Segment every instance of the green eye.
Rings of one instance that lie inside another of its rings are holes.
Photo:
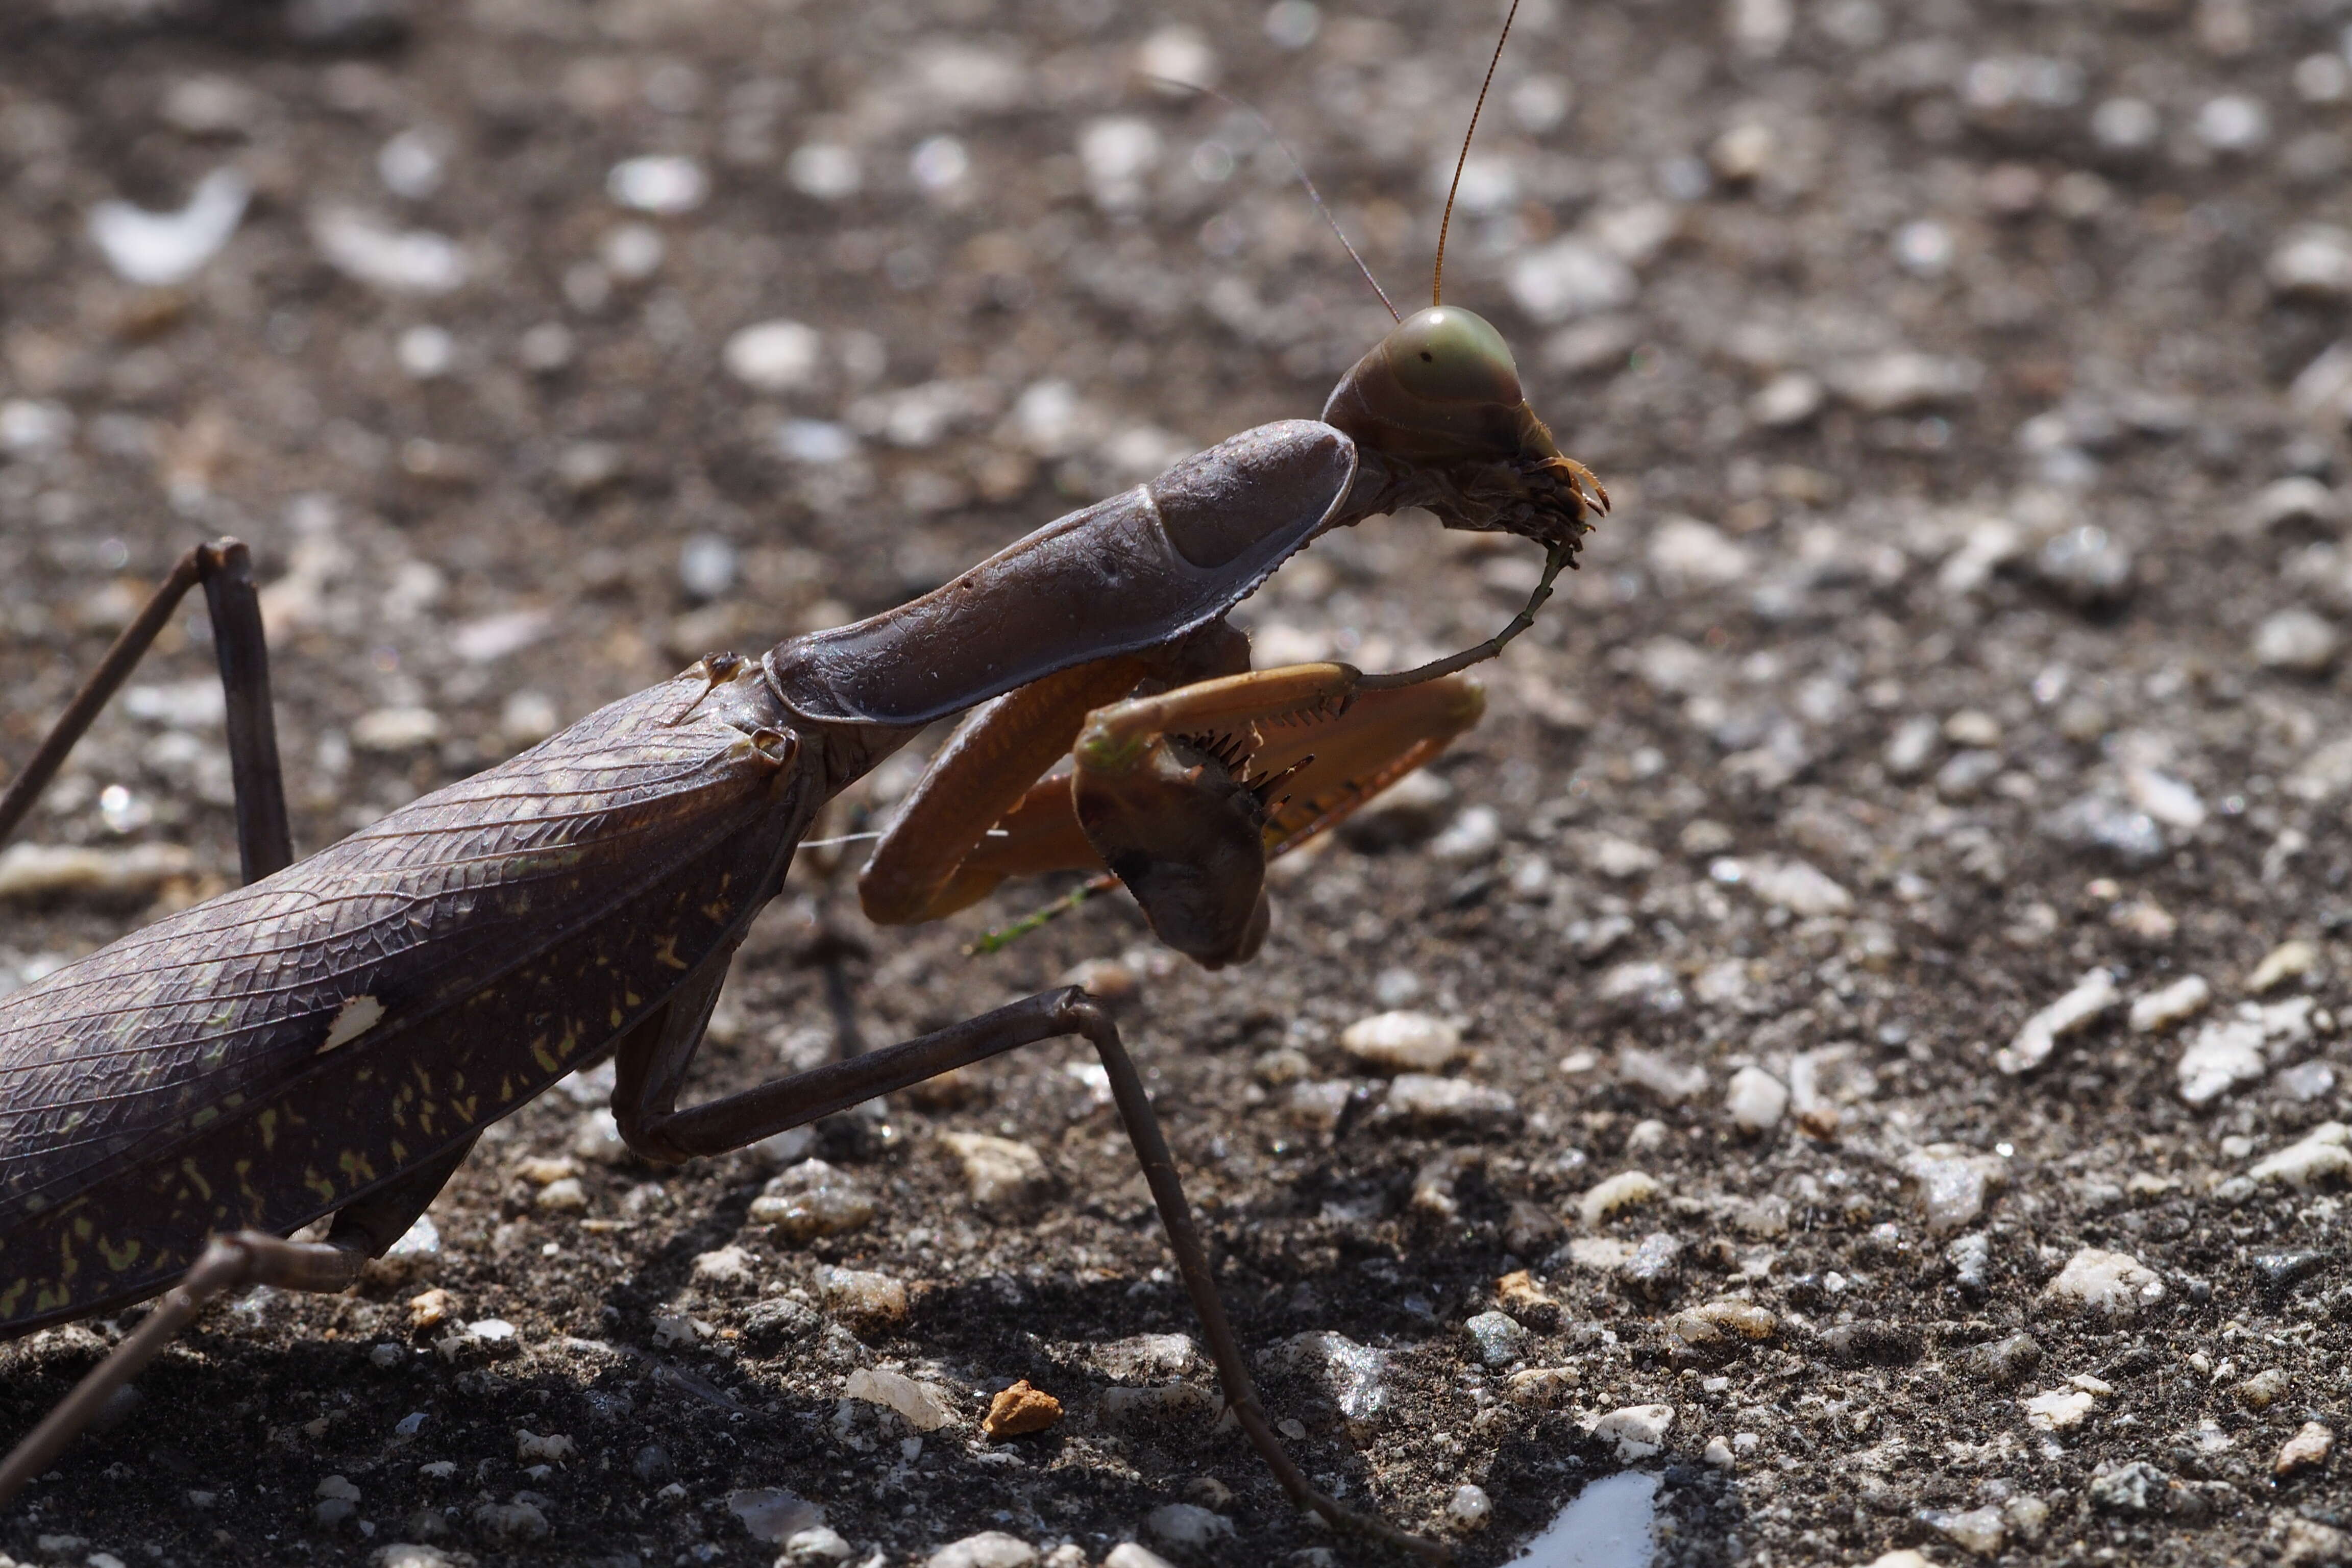
[[[1383,346],[1398,384],[1411,395],[1432,402],[1517,405],[1524,399],[1512,355],[1500,333],[1484,319],[1459,307],[1438,307],[1423,310],[1395,327]]]

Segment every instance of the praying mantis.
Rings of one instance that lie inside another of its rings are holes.
[[[0,1001],[0,1326],[9,1336],[161,1296],[161,1302],[0,1465],[5,1505],[215,1296],[244,1287],[340,1291],[412,1226],[487,1128],[581,1067],[615,1060],[614,1119],[630,1149],[658,1163],[719,1154],[1026,1044],[1075,1035],[1098,1051],[1235,1420],[1292,1498],[1334,1522],[1428,1557],[1443,1550],[1324,1497],[1287,1456],[1255,1391],[1154,1110],[1107,1007],[1078,988],[1045,992],[944,1029],[697,1105],[678,1102],[732,957],[826,803],[934,722],[964,714],[858,875],[863,911],[882,925],[932,921],[972,904],[1007,879],[1076,868],[1117,879],[1166,944],[1210,969],[1250,960],[1267,935],[1266,862],[1322,833],[1478,721],[1483,699],[1463,672],[1528,629],[1608,498],[1534,414],[1496,329],[1443,299],[1444,224],[1430,307],[1399,321],[1339,382],[1318,418],[1261,425],[1179,462],[1149,482],[1050,523],[930,593],[868,619],[782,641],[758,657],[717,652],[488,771],[432,793],[305,860],[293,861],[247,553],[232,540],[190,551],[0,800],[5,837],[192,586],[206,588],[225,686],[245,886],[152,924]],[[1525,608],[1494,638],[1413,670],[1379,675],[1329,661],[1257,670],[1227,613],[1328,531],[1409,507],[1542,546],[1546,568]],[[285,1238],[331,1215],[323,1241]]]

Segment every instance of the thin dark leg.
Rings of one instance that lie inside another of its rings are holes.
[[[667,1161],[724,1152],[948,1071],[1045,1039],[1078,1034],[1096,1047],[1105,1066],[1116,1104],[1141,1163],[1231,1408],[1249,1440],[1294,1500],[1330,1521],[1432,1561],[1449,1561],[1447,1548],[1344,1508],[1318,1491],[1286,1454],[1264,1411],[1225,1312],[1173,1162],[1139,1075],[1125,1051],[1108,1011],[1080,989],[1069,988],[1029,998],[938,1032],[683,1110],[670,1108],[677,1068],[693,1042],[670,1030],[634,1037],[621,1047],[614,1110],[625,1138],[639,1152]]]
[[[138,1374],[216,1295],[259,1284],[311,1291],[339,1291],[357,1279],[366,1257],[356,1250],[327,1244],[289,1242],[257,1231],[215,1238],[178,1285],[168,1290],[142,1323],[75,1387],[0,1464],[0,1506],[5,1506],[26,1483],[48,1468],[60,1453],[97,1415],[113,1394]]]
[[[291,863],[290,839],[268,688],[266,650],[247,546],[231,538],[189,550],[109,650],[22,771],[0,797],[0,842],[5,842],[58,771],[68,753],[139,662],[191,587],[202,583],[205,588],[226,700],[226,721],[244,879],[249,883]]]
[[[203,574],[217,660],[226,700],[226,728],[231,763],[243,880],[248,885],[287,867],[293,858],[270,688],[264,631],[247,546],[232,539],[215,547],[216,564]]]
[[[122,631],[28,762],[0,799],[0,842],[6,839],[56,774],[69,752],[142,657],[188,590],[202,578],[202,545],[184,553],[129,626]]]

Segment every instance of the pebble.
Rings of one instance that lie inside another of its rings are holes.
[[[1603,315],[1629,307],[1640,289],[1633,269],[1607,250],[1581,237],[1569,236],[1519,254],[1509,265],[1505,282],[1513,299],[1528,315],[1543,326],[1556,325],[1577,318]]]
[[[1641,1089],[1666,1104],[1679,1104],[1703,1093],[1709,1080],[1704,1068],[1679,1063],[1663,1054],[1629,1047],[1618,1053],[1617,1074],[1619,1081]]]
[[[1964,1510],[1924,1510],[1916,1516],[1919,1521],[1963,1551],[1978,1557],[1999,1556],[2006,1542],[2008,1526],[2000,1509],[1990,1505]]]
[[[2344,521],[2345,508],[2334,492],[2321,480],[2303,474],[2276,479],[2255,493],[2240,517],[2245,532],[2259,534],[2284,528],[2305,527],[2333,533]],[[2352,268],[2352,237],[2347,237],[2345,258],[2347,268]],[[2352,297],[2352,271],[2347,271],[2347,295]]]
[[[1294,1124],[1307,1130],[1328,1132],[1336,1128],[1354,1096],[1354,1086],[1346,1080],[1314,1080],[1291,1083],[1284,1106],[1286,1117]]]
[[[1520,1113],[1515,1098],[1506,1091],[1487,1086],[1419,1073],[1403,1073],[1393,1079],[1378,1113],[1380,1120],[1420,1131],[1451,1130],[1477,1134],[1502,1132],[1518,1124]]]
[[[1427,852],[1436,859],[1463,863],[1481,860],[1492,856],[1500,846],[1503,837],[1500,814],[1491,806],[1473,805],[1465,808],[1428,843]]]
[[[534,1207],[549,1213],[581,1213],[588,1207],[589,1200],[584,1185],[577,1177],[566,1176],[550,1183],[540,1189],[533,1200]]]
[[[773,396],[812,390],[823,381],[822,336],[816,329],[794,321],[778,319],[763,321],[737,330],[728,340],[721,352],[721,363],[730,375],[756,392]]]
[[[1655,1179],[1640,1170],[1629,1170],[1607,1178],[1586,1192],[1578,1203],[1580,1215],[1586,1226],[1596,1227],[1622,1209],[1650,1202],[1661,1196],[1664,1189]]]
[[[1530,1336],[1528,1330],[1516,1320],[1503,1311],[1490,1310],[1475,1314],[1465,1321],[1463,1327],[1476,1359],[1490,1369],[1502,1369],[1521,1359]]]
[[[197,868],[194,855],[184,847],[167,844],[141,844],[114,848],[19,843],[0,850],[0,900],[42,900],[70,892],[111,898],[149,895],[167,881],[194,876]]]
[[[1647,551],[1647,564],[1673,591],[1723,589],[1750,578],[1755,567],[1751,552],[1716,527],[1696,518],[1676,515],[1662,520],[1652,531]]]
[[[2064,531],[2049,540],[2033,557],[2035,574],[2061,596],[2080,608],[2091,611],[2109,610],[2130,596],[2136,563],[2132,552],[2103,527],[2084,523]]]
[[[822,1524],[794,1531],[783,1543],[782,1561],[793,1564],[834,1563],[845,1562],[854,1555],[855,1548],[847,1540],[830,1528]]]
[[[2168,848],[2162,829],[2153,817],[2102,793],[2095,792],[2076,798],[2045,817],[2040,826],[2045,835],[2067,845],[2104,850],[2127,867],[2138,868],[2160,858]]]
[[[1814,866],[1799,858],[1766,858],[1745,862],[1744,880],[1750,890],[1765,902],[1803,918],[1843,915],[1852,912],[1855,902],[1848,890]],[[1719,862],[1710,866],[1710,876],[1724,881],[1717,872]]]
[[[940,1142],[961,1162],[968,1193],[975,1205],[986,1213],[1008,1215],[1029,1206],[1042,1198],[1050,1187],[1052,1178],[1042,1156],[1028,1144],[997,1136],[951,1131],[940,1134]]]
[[[1800,371],[1783,371],[1750,396],[1746,408],[1752,423],[1769,429],[1786,429],[1802,426],[1817,416],[1825,402],[1826,391],[1818,378]]]
[[[2330,1121],[2314,1128],[2299,1141],[2265,1157],[2250,1169],[2247,1174],[2255,1183],[2284,1184],[2305,1190],[2331,1178],[2352,1177],[2352,1131],[2345,1123]]]
[[[1835,1325],[1821,1333],[1820,1346],[1832,1363],[1848,1367],[1889,1367],[1907,1365],[1916,1362],[1924,1352],[1924,1340],[1919,1331],[1906,1324],[1867,1321]]]
[[[2232,1389],[2233,1397],[2245,1408],[2255,1411],[2266,1409],[2288,1391],[2289,1382],[2285,1372],[2273,1367],[2239,1382]]]
[[[1762,1342],[1776,1335],[1780,1321],[1770,1310],[1749,1301],[1727,1297],[1676,1314],[1667,1324],[1667,1332],[1684,1346],[1705,1352],[1723,1352],[1742,1343]]]
[[[226,244],[242,220],[252,193],[250,181],[236,168],[222,168],[206,174],[197,183],[185,206],[169,213],[152,213],[117,199],[100,202],[90,210],[86,229],[113,271],[125,281],[147,287],[172,288],[194,277]]]
[[[1437,1073],[1457,1062],[1465,1053],[1458,1026],[1446,1020],[1418,1011],[1390,1011],[1364,1017],[1347,1026],[1339,1037],[1342,1047],[1360,1066],[1378,1074]]]
[[[2311,1039],[2312,998],[2303,996],[2267,1005],[2242,1003],[2228,1018],[2212,1020],[2200,1026],[2185,1046],[2176,1068],[2179,1092],[2185,1102],[2202,1107],[2241,1085],[2260,1081],[2276,1064],[2275,1057]]]
[[[1982,1215],[1989,1194],[2005,1185],[2009,1176],[2007,1162],[1958,1144],[1935,1144],[1909,1154],[1903,1162],[1903,1174],[1912,1186],[1931,1236],[1944,1237],[1969,1227]]]
[[[1024,1378],[995,1394],[982,1425],[983,1433],[992,1439],[1003,1439],[1045,1430],[1060,1422],[1064,1413],[1060,1401],[1033,1386]]]
[[[1001,1531],[990,1531],[966,1537],[940,1549],[925,1560],[925,1568],[1032,1568],[1040,1563],[1040,1554],[1026,1542]]]
[[[847,1317],[877,1324],[903,1322],[908,1312],[908,1289],[903,1282],[885,1273],[825,1266],[817,1269],[814,1280],[822,1300],[833,1310]]]
[[[2314,225],[2298,229],[2271,251],[2263,270],[2273,291],[2284,298],[2326,302],[2352,299],[2352,234],[2334,226]]]
[[[465,253],[454,240],[432,231],[394,229],[352,209],[330,205],[313,212],[309,224],[311,241],[322,258],[346,276],[388,293],[433,297],[452,293],[467,282],[470,270]]]
[[[2307,978],[2318,968],[2321,955],[2316,944],[2299,939],[2284,942],[2273,949],[2260,963],[2245,982],[2245,988],[2251,994],[2263,995],[2289,982]]]
[[[2002,1073],[2013,1076],[2033,1069],[2048,1059],[2059,1041],[2084,1029],[2122,1002],[2111,973],[2103,967],[2088,971],[2073,989],[2029,1018],[2009,1046],[1996,1053],[1996,1066]]]
[[[1585,870],[1612,880],[1629,880],[1648,875],[1663,865],[1663,857],[1654,847],[1619,835],[1602,832],[1580,832],[1568,836],[1564,843]]]
[[[2104,1511],[2144,1515],[2160,1510],[2166,1505],[2172,1481],[2166,1472],[2142,1459],[2117,1465],[2105,1461],[2095,1470],[2086,1490],[2093,1508]]]
[[[535,1501],[526,1500],[519,1494],[515,1499],[505,1503],[484,1501],[473,1510],[470,1516],[473,1521],[493,1536],[513,1541],[534,1541],[546,1539],[551,1528],[543,1510]]]
[[[2005,762],[2000,753],[1990,750],[1969,749],[1953,753],[1937,771],[1932,783],[1939,797],[1948,802],[1959,803],[1975,800],[2004,769]]]
[[[616,204],[631,209],[663,216],[678,216],[697,210],[710,194],[709,174],[696,159],[680,155],[645,155],[623,161],[611,168],[606,178],[606,193]]]
[[[1899,780],[1916,779],[1925,773],[1939,753],[1943,741],[1942,729],[1930,715],[1916,714],[1901,722],[1889,739],[1881,757],[1889,774]]]
[[[371,1568],[453,1568],[455,1560],[440,1549],[427,1544],[410,1542],[394,1542],[378,1549],[366,1559]]]
[[[747,1217],[751,1224],[772,1226],[792,1242],[803,1244],[818,1237],[856,1229],[870,1222],[876,1212],[875,1199],[848,1173],[819,1159],[805,1159],[766,1182],[761,1196],[753,1200]]]
[[[1464,1483],[1456,1488],[1445,1506],[1448,1524],[1456,1531],[1469,1533],[1483,1530],[1490,1521],[1493,1510],[1492,1500],[1484,1489],[1473,1483]]]
[[[1360,1426],[1376,1421],[1389,1413],[1397,1398],[1388,1354],[1330,1331],[1314,1331],[1291,1337],[1267,1351],[1265,1359],[1273,1366],[1313,1378],[1349,1424]]]
[[[2021,1399],[2019,1403],[2025,1412],[2028,1426],[2033,1429],[2050,1432],[2066,1431],[2080,1426],[2094,1407],[2094,1395],[2081,1389],[2069,1389],[2048,1391]]]
[[[2161,134],[2162,123],[2157,108],[2138,98],[2120,97],[2103,100],[2093,112],[2091,121],[2092,135],[2103,149],[2114,153],[2137,153],[2154,147]]]
[[[2042,1345],[2028,1333],[2017,1332],[1976,1347],[1967,1354],[1966,1364],[2002,1385],[2011,1385],[2023,1381],[2039,1366],[2043,1355]]]
[[[2273,1464],[2273,1475],[2284,1478],[2306,1468],[2317,1468],[2327,1460],[2335,1440],[2334,1430],[2318,1421],[2307,1421],[2281,1447]]]
[[[1684,1244],[1676,1237],[1663,1232],[1653,1232],[1643,1236],[1614,1269],[1619,1281],[1636,1295],[1654,1298],[1665,1294],[1679,1278]]]
[[[690,1277],[699,1285],[720,1289],[745,1289],[756,1284],[756,1264],[752,1255],[739,1244],[730,1245],[695,1256],[690,1266]]]
[[[2340,637],[2332,623],[2313,611],[2292,607],[2271,614],[2259,624],[2249,645],[2252,658],[2262,668],[2305,675],[2322,675],[2334,662],[2340,647]]]
[[[1605,1444],[1613,1445],[1616,1457],[1621,1463],[1633,1463],[1651,1458],[1662,1450],[1677,1415],[1674,1405],[1653,1404],[1622,1407],[1600,1416],[1590,1428],[1590,1436]]]
[[[727,1496],[725,1507],[755,1540],[780,1545],[805,1530],[823,1524],[824,1510],[817,1505],[786,1489],[772,1488],[737,1489]]]
[[[342,1475],[329,1475],[317,1483],[313,1494],[319,1500],[313,1510],[315,1520],[323,1528],[337,1527],[356,1514],[361,1490]]]
[[[1735,1125],[1749,1135],[1759,1135],[1776,1127],[1785,1115],[1790,1100],[1790,1091],[1781,1081],[1761,1068],[1751,1065],[1740,1068],[1732,1076],[1727,1092],[1727,1106]]]
[[[1922,412],[1963,402],[1972,397],[1983,381],[1983,367],[1973,360],[1941,357],[1908,351],[1899,351],[1843,364],[1830,377],[1832,387],[1846,401],[1868,415],[1888,415]]]
[[[410,706],[375,709],[361,715],[350,727],[351,744],[362,751],[387,754],[411,751],[437,742],[446,728],[439,715],[431,709]]]
[[[843,1397],[887,1407],[898,1413],[914,1431],[923,1432],[936,1431],[954,1419],[954,1404],[950,1395],[938,1385],[916,1381],[899,1373],[885,1369],[857,1368],[850,1373],[843,1384]]]
[[[1196,1504],[1180,1502],[1166,1504],[1150,1511],[1144,1520],[1144,1531],[1168,1545],[1190,1552],[1205,1552],[1234,1535],[1234,1526],[1228,1518]]]
[[[2128,1028],[2135,1033],[2154,1033],[2177,1025],[2202,1011],[2210,1003],[2210,986],[2200,976],[2188,975],[2159,989],[2145,993],[2132,1001],[2127,1016]]]
[[[2078,1249],[2042,1292],[2044,1300],[2064,1306],[2071,1306],[2114,1319],[2128,1319],[2164,1298],[2165,1286],[2156,1274],[2129,1254],[2086,1247]]]
[[[1136,1542],[1125,1542],[1114,1546],[1103,1561],[1102,1568],[1174,1568],[1168,1560]]]

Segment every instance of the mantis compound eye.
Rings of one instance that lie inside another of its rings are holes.
[[[1500,332],[1482,317],[1455,306],[1427,308],[1406,319],[1389,333],[1380,351],[1389,363],[1398,388],[1411,399],[1426,403],[1517,405],[1524,399],[1512,355]]]

